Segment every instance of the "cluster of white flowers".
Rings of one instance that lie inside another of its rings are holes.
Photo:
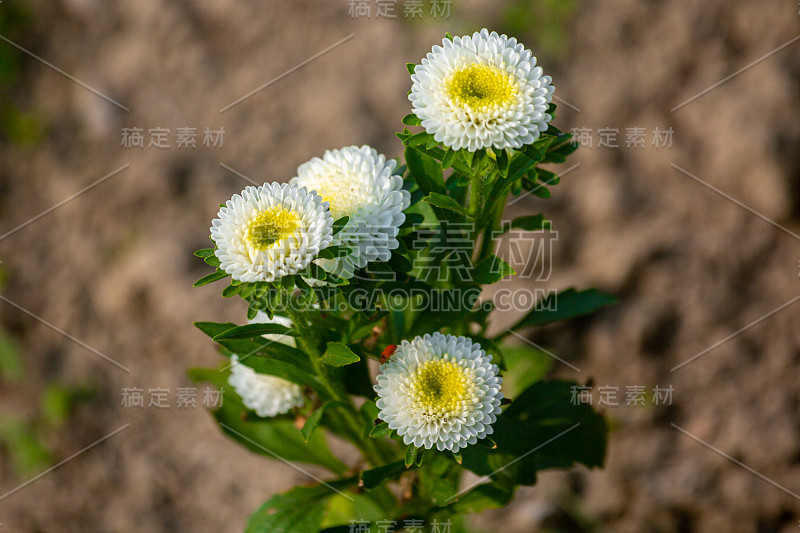
[[[298,175],[287,184],[270,183],[259,187],[248,187],[225,204],[212,224],[211,234],[217,248],[215,253],[221,263],[220,267],[238,281],[246,282],[271,281],[303,271],[315,259],[325,269],[346,279],[352,278],[356,269],[363,268],[371,261],[389,261],[392,250],[398,248],[397,234],[406,217],[403,211],[410,206],[410,193],[403,189],[403,178],[393,173],[397,163],[367,146],[350,146],[339,150],[327,151],[322,158],[314,158],[298,167]],[[319,252],[332,244],[349,248],[350,254],[336,259],[317,259]],[[349,221],[336,235],[332,234],[332,222],[346,216]]]
[[[301,165],[288,184],[270,183],[246,189],[229,200],[212,223],[211,232],[221,269],[240,282],[270,282],[305,271],[312,261],[346,280],[373,261],[388,261],[399,244],[397,237],[411,199],[401,176],[395,173],[396,163],[368,146],[350,146],[328,152]],[[485,29],[470,36],[444,39],[442,46],[435,46],[415,69],[409,100],[424,129],[452,150],[517,149],[534,142],[547,127],[551,117],[547,112],[555,88],[536,63],[536,57],[514,39]],[[410,445],[455,452],[491,434],[503,398],[498,368],[482,348],[469,338],[435,333],[403,342],[381,367],[375,387],[380,417]],[[258,374],[233,355],[229,382],[247,407],[263,417],[278,416],[305,404],[302,388],[279,377]],[[319,252],[332,245],[350,248],[349,255],[333,259],[319,258]],[[290,319],[259,313],[253,321],[291,325]],[[294,338],[283,335],[267,335],[268,340],[294,346]],[[333,235],[333,222],[348,216],[344,229]]]

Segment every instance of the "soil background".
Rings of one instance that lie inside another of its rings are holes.
[[[428,0],[423,18],[410,23],[398,1],[394,19],[352,16],[347,0],[244,1],[154,0],[108,3],[97,0],[34,0],[24,5],[32,20],[14,41],[130,110],[125,111],[36,60],[25,61],[19,83],[2,91],[7,103],[36,116],[44,132],[36,142],[19,144],[3,138],[0,172],[0,234],[6,234],[89,185],[94,187],[0,240],[4,284],[0,323],[19,343],[27,373],[22,384],[0,384],[0,410],[35,417],[44,387],[52,382],[91,387],[96,393],[76,405],[66,424],[45,434],[55,464],[126,424],[126,429],[0,501],[0,532],[235,532],[267,496],[308,480],[288,466],[252,455],[223,437],[204,409],[175,408],[175,390],[190,385],[184,369],[219,363],[212,344],[190,324],[195,320],[243,322],[242,302],[220,299],[217,287],[190,288],[206,269],[191,253],[205,245],[216,205],[253,181],[290,179],[299,164],[327,149],[366,143],[393,157],[402,150],[394,134],[408,110],[406,62],[416,62],[448,31],[463,35],[485,26],[517,33],[553,77],[560,99],[557,127],[590,129],[593,137],[561,170],[570,168],[548,201],[527,197],[513,204],[512,214],[545,212],[560,233],[552,255],[553,275],[536,288],[598,287],[619,297],[620,304],[591,317],[536,331],[531,338],[581,370],[556,364],[551,375],[620,389],[618,407],[603,406],[613,428],[605,470],[544,473],[538,486],[521,490],[510,508],[475,518],[484,531],[525,532],[556,528],[562,531],[745,533],[798,531],[800,494],[800,304],[800,170],[800,39],[750,65],[800,35],[798,3],[784,0],[578,1],[568,16],[552,17],[554,2],[454,1],[449,19],[431,16]],[[121,147],[121,129],[169,127],[171,149]],[[120,398],[125,387],[171,389],[170,409],[122,407]],[[674,387],[672,406],[625,407],[626,386]],[[26,482],[10,468],[8,451],[0,452],[0,495]],[[222,113],[221,109],[351,35],[346,41]],[[198,128],[197,149],[177,149],[174,135],[181,126]],[[204,128],[225,129],[222,149],[201,146]],[[627,128],[645,129],[645,148],[625,147]],[[671,147],[653,146],[654,129],[674,131]],[[599,145],[602,128],[618,129],[617,148]],[[748,66],[734,77],[676,110],[683,102]],[[102,353],[130,369],[128,373],[102,359]],[[673,373],[672,368],[713,347]],[[727,454],[728,459],[681,430]]]

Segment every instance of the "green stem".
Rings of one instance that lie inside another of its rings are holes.
[[[507,196],[507,192],[504,191],[493,203],[489,220],[487,224],[483,229],[483,235],[479,251],[476,259],[478,263],[494,253],[496,232],[500,229],[500,223],[504,210]]]
[[[480,218],[481,211],[484,201],[484,196],[483,185],[484,177],[477,172],[471,176],[470,180],[469,203],[468,212],[471,217],[475,219]]]
[[[300,335],[296,338],[301,349],[306,352],[319,379],[320,384],[329,397],[347,406],[343,413],[345,432],[349,440],[363,453],[371,465],[378,466],[393,458],[391,451],[379,445],[376,440],[362,437],[359,430],[362,425],[359,420],[360,416],[348,394],[340,387],[335,386],[331,380],[326,367],[322,362],[322,355],[316,335],[302,314],[295,309],[291,296],[284,300],[286,311]]]

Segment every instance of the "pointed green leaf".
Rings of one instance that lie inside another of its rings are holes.
[[[540,231],[552,228],[551,222],[548,220],[540,213],[540,214],[521,217],[514,219],[510,224],[506,224],[503,228],[504,233],[512,229],[519,229],[527,231]]]
[[[602,308],[616,303],[617,299],[596,289],[591,289],[580,291],[571,288],[564,291],[550,294],[510,329],[516,330],[528,327],[533,327],[573,318],[593,313]]]
[[[369,433],[369,437],[376,438],[381,438],[389,435],[392,431],[386,422],[382,422],[374,427],[372,429]]]
[[[274,495],[250,516],[246,525],[245,533],[311,533],[320,531],[326,512],[326,508],[330,499],[354,483],[353,478],[342,480],[337,480],[310,487],[306,486],[298,486],[283,494]]]
[[[323,355],[322,362],[330,366],[340,367],[355,363],[360,361],[360,357],[344,344],[337,342],[328,342],[326,350]]]
[[[467,213],[466,209],[454,199],[442,194],[434,193],[430,193],[423,198],[423,201],[432,205],[432,206],[456,212],[463,215]]]
[[[508,276],[516,274],[516,271],[507,263],[493,254],[479,263],[472,271],[472,280],[477,283],[482,284],[493,284]]]
[[[359,486],[369,489],[377,486],[387,480],[395,479],[407,470],[404,459],[385,465],[361,472],[359,478]]]
[[[405,151],[405,159],[411,176],[425,194],[433,192],[444,193],[446,190],[444,183],[442,168],[438,161],[434,158],[416,148],[408,147]]]
[[[303,462],[320,465],[338,474],[345,472],[347,467],[332,455],[322,433],[313,434],[307,443],[291,420],[279,419],[246,419],[247,410],[238,396],[230,388],[227,380],[229,373],[211,369],[193,369],[188,373],[195,383],[208,382],[220,388],[222,396],[216,410],[212,413],[224,433],[235,441],[254,452],[272,459]]]
[[[403,117],[402,122],[407,125],[414,126],[421,126],[422,122],[421,121],[415,114],[411,113]]]
[[[213,282],[218,281],[225,278],[229,276],[225,271],[217,271],[202,278],[196,281],[193,285],[193,287],[200,287]]]
[[[405,466],[408,470],[411,466],[415,464],[418,450],[418,448],[412,444],[406,448],[406,451],[404,461]]]
[[[242,285],[230,285],[224,289],[222,293],[223,298],[227,298],[232,297],[239,293],[243,287]]]
[[[257,338],[263,335],[273,334],[293,336],[298,336],[297,332],[283,325],[270,323],[254,323],[231,328],[213,337],[214,341]]]
[[[501,150],[496,155],[496,159],[498,170],[500,174],[504,178],[508,176],[509,166],[509,159],[506,150]]]
[[[343,403],[336,401],[328,401],[323,404],[308,417],[301,431],[302,436],[307,443],[314,431],[321,421],[324,413],[329,408],[337,406],[343,406]]]
[[[448,168],[452,166],[458,152],[453,150],[452,148],[449,148],[445,154],[442,163],[442,168]]]
[[[341,231],[345,227],[349,220],[349,216],[344,216],[334,221],[332,228],[332,234],[335,235]]]
[[[318,257],[322,259],[334,259],[344,257],[352,253],[352,249],[346,246],[329,246],[319,252]]]
[[[446,508],[458,514],[464,514],[479,513],[487,509],[498,508],[502,508],[510,502],[514,494],[513,486],[510,488],[501,483],[484,483],[472,489],[465,494],[456,498],[452,504]]]

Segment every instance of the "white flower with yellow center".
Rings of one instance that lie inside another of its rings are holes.
[[[262,417],[271,417],[287,413],[295,407],[300,407],[305,403],[301,388],[296,384],[282,378],[270,375],[261,374],[239,362],[238,356],[234,355],[231,358],[231,373],[227,381],[242,399],[244,405]]]
[[[316,157],[298,167],[298,175],[289,182],[319,193],[329,204],[333,220],[348,216],[349,220],[343,229],[334,236],[333,244],[350,248],[351,254],[335,259],[321,259],[316,262],[325,269],[347,279],[353,277],[355,269],[364,267],[371,261],[388,261],[392,251],[400,246],[397,239],[399,228],[405,220],[404,210],[410,206],[410,193],[403,189],[403,178],[394,173],[396,162],[385,157],[369,146],[351,146],[336,150],[326,151],[322,158]]]
[[[504,149],[517,148],[533,143],[547,127],[552,117],[546,112],[555,89],[549,76],[544,76],[542,68],[536,66],[536,58],[515,39],[484,29],[472,35],[443,40],[443,46],[434,46],[411,76],[413,84],[409,96],[414,114],[420,119],[425,130],[434,136],[435,140],[455,150],[467,149],[471,152],[484,148]]]
[[[491,363],[491,357],[469,338],[435,333],[403,342],[386,363],[382,364],[375,389],[379,397],[377,404],[380,410],[380,418],[401,435],[405,443],[429,449],[435,446],[439,450],[449,450],[453,452],[472,444],[492,433],[492,425],[501,411],[500,404],[503,397],[500,388],[502,380],[498,375],[498,367]]]
[[[244,282],[268,282],[304,270],[320,251],[330,245],[332,238],[332,218],[320,196],[303,188],[286,184],[270,183],[257,187],[249,186],[240,194],[234,195],[219,212],[211,227],[211,236],[217,247],[215,254],[221,263],[220,267],[236,280]]]

